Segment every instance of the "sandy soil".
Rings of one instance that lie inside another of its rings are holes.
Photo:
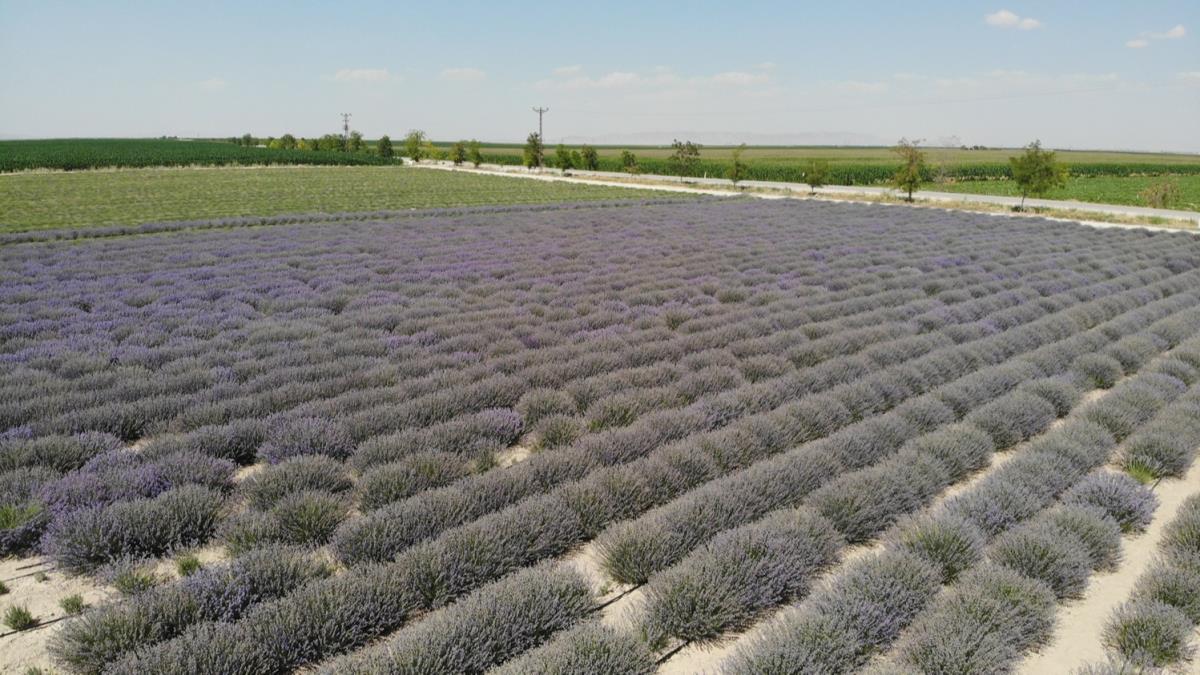
[[[65,625],[62,621],[66,614],[58,604],[64,598],[78,593],[88,605],[95,605],[114,594],[112,590],[98,585],[86,577],[71,577],[57,570],[52,563],[40,557],[0,560],[0,577],[11,591],[0,597],[0,612],[14,605],[27,607],[39,622],[37,626],[18,633],[5,626],[0,629],[0,673],[24,673],[27,667],[35,666],[50,670],[52,665],[46,649],[49,639]],[[46,581],[38,581],[37,572],[46,573]]]
[[[501,468],[506,468],[529,458],[533,453],[533,441],[532,434],[526,434],[517,444],[496,453],[495,456],[496,465]]]
[[[1183,479],[1163,481],[1154,491],[1161,503],[1146,533],[1123,540],[1123,560],[1116,571],[1094,575],[1083,598],[1059,608],[1057,625],[1051,642],[1037,653],[1030,655],[1020,666],[1017,672],[1029,675],[1040,675],[1046,673],[1066,673],[1087,663],[1102,662],[1107,658],[1100,639],[1103,626],[1114,609],[1127,599],[1138,578],[1154,558],[1165,527],[1175,516],[1180,506],[1187,497],[1200,491],[1200,462],[1195,462]],[[1200,661],[1196,661],[1185,672],[1200,672]]]

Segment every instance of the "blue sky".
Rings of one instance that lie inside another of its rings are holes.
[[[537,124],[532,105],[546,105],[546,139],[627,142],[690,136],[709,142],[891,142],[902,136],[971,144],[1016,145],[1038,138],[1055,147],[1200,151],[1200,2],[818,2],[524,2],[414,3],[400,2],[64,2],[0,0],[0,134],[7,136],[225,136],[243,133],[315,135],[337,130],[340,112],[353,112],[352,125],[369,136],[421,128],[437,139],[521,140]]]

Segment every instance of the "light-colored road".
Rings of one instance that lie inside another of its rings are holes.
[[[647,187],[668,188],[672,182],[682,188],[702,188],[726,191],[734,189],[733,182],[723,178],[688,178],[682,180],[678,177],[652,174],[629,174],[613,172],[573,170],[566,176],[556,169],[544,169],[539,172],[532,172],[524,167],[489,164],[483,164],[479,170],[491,173],[558,178],[587,178],[589,182],[608,179],[627,186],[638,180],[655,184]],[[1030,198],[1025,201],[1026,207],[1031,207],[1126,216],[1158,217],[1176,220],[1190,220],[1200,226],[1200,212],[1121,205],[1100,204],[1076,201],[1037,199]],[[963,194],[921,190],[913,194],[922,200],[1012,206],[1020,205],[1020,198],[1007,196]],[[885,187],[863,186],[826,186],[816,190],[817,195],[838,196],[900,196],[895,190]],[[802,195],[811,193],[809,186],[797,183],[746,180],[737,185],[746,188],[758,188]],[[425,161],[421,166],[454,167],[450,162]],[[457,170],[475,170],[464,166]]]

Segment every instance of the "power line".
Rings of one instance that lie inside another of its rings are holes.
[[[543,122],[542,122],[544,113],[549,111],[549,107],[533,107],[532,110],[538,114],[539,122],[539,129],[538,136],[540,141],[544,144],[545,140],[543,133]]]

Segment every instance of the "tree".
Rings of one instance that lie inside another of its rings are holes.
[[[1017,210],[1023,210],[1026,196],[1043,196],[1053,188],[1065,186],[1067,169],[1056,161],[1055,152],[1042,150],[1040,141],[1036,140],[1026,147],[1024,153],[1018,157],[1010,157],[1009,161],[1013,179],[1021,192],[1021,202]]]
[[[824,160],[814,159],[810,160],[804,173],[805,182],[810,186],[810,194],[815,194],[817,189],[828,184],[829,174],[829,166],[828,162]]]
[[[446,159],[448,156],[448,151],[437,148],[430,139],[426,139],[423,145],[423,156],[433,159],[440,160]]]
[[[366,145],[360,132],[356,131],[352,131],[349,136],[347,147],[348,151],[353,152],[360,152],[366,149]]]
[[[572,150],[570,156],[572,167],[578,169],[583,167],[583,161],[581,153],[577,150]]]
[[[413,162],[418,162],[425,156],[426,144],[426,137],[425,132],[418,130],[412,130],[407,135],[405,139],[405,155],[410,158]]]
[[[741,159],[747,145],[743,143],[732,152],[732,161],[727,170],[727,176],[735,186],[741,181],[746,178],[748,167]]]
[[[248,147],[255,145],[254,139],[250,133],[245,133],[241,139],[241,144]]]
[[[673,152],[669,159],[669,163],[675,173],[681,177],[688,175],[693,172],[695,167],[699,163],[701,145],[688,141],[682,142],[676,139],[672,144]]]
[[[555,157],[558,168],[565,172],[568,171],[574,167],[570,151],[563,144],[559,144],[556,148],[555,153]]]
[[[1177,182],[1172,179],[1164,179],[1151,184],[1137,194],[1152,208],[1171,208],[1177,205],[1181,196],[1180,190]]]
[[[903,137],[891,150],[900,157],[902,163],[893,176],[893,184],[896,188],[907,192],[907,201],[913,202],[913,192],[917,190],[924,181],[927,171],[925,153],[918,148],[920,140],[910,141]]]
[[[390,158],[394,156],[394,151],[389,135],[382,135],[376,145],[376,150],[379,156],[385,158]]]
[[[291,133],[284,133],[278,140],[281,148],[286,149],[297,149],[297,140]]]
[[[453,164],[457,166],[462,164],[467,159],[467,152],[465,143],[462,141],[458,141],[453,145],[450,156]]]
[[[622,150],[621,157],[621,162],[622,170],[630,174],[634,174],[639,172],[638,162],[635,154],[628,150]]]
[[[468,144],[468,152],[469,160],[477,169],[483,161],[480,141],[473,139]]]
[[[583,145],[581,152],[581,167],[585,169],[594,171],[599,169],[599,160],[597,151],[592,147],[588,145]]]
[[[524,149],[523,157],[524,165],[528,168],[542,167],[543,163],[543,143],[539,134],[535,132],[529,134]]]
[[[326,134],[317,141],[317,148],[323,151],[344,151],[346,147],[345,139],[340,134]]]

